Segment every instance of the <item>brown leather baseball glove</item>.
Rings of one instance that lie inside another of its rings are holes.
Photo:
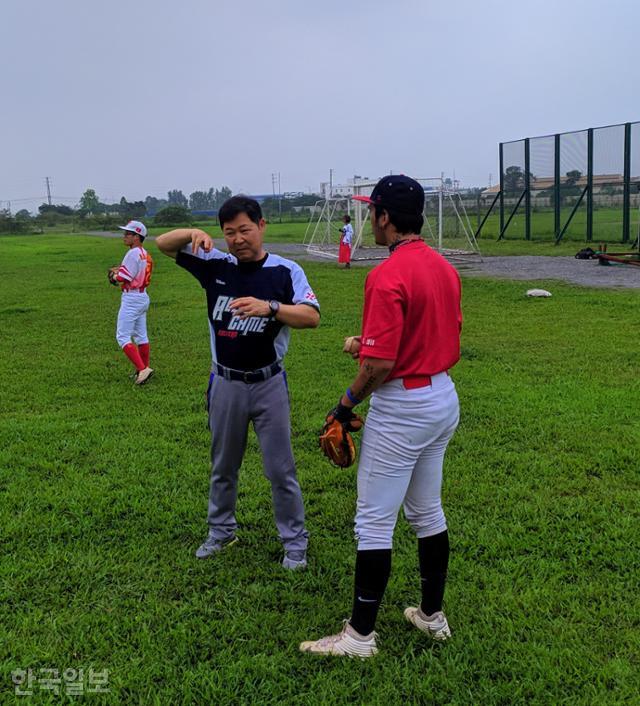
[[[333,465],[346,469],[356,461],[357,449],[351,433],[360,431],[364,423],[362,417],[354,413],[350,409],[339,404],[326,417],[319,439],[319,445],[322,451]]]
[[[120,284],[116,278],[117,273],[119,269],[119,267],[118,266],[114,266],[109,268],[108,273],[108,280],[111,284],[116,286]]]

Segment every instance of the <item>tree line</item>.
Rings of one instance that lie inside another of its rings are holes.
[[[77,222],[84,227],[110,228],[132,219],[151,221],[151,224],[160,226],[192,223],[193,217],[192,212],[215,212],[232,194],[230,187],[224,186],[220,188],[210,188],[205,191],[194,191],[188,197],[179,189],[168,190],[166,199],[148,195],[144,200],[130,201],[124,196],[116,203],[103,202],[93,188],[86,189],[75,207],[64,204],[41,204],[35,217],[25,208],[13,215],[6,209],[0,211],[0,232],[9,233],[24,233],[60,224],[71,224]]]
[[[152,196],[147,196],[144,201],[128,202],[124,196],[118,204],[106,204],[101,202],[94,189],[87,189],[81,197],[78,209],[79,214],[93,215],[107,213],[117,213],[122,216],[126,216],[142,218],[146,215],[154,216],[161,210],[170,206],[176,206],[193,211],[216,211],[232,194],[231,189],[226,185],[221,188],[210,188],[206,191],[193,191],[187,199],[181,189],[168,190],[167,198],[159,198]]]

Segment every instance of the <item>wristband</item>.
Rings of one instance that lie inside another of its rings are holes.
[[[330,413],[335,419],[341,423],[349,422],[354,416],[352,408],[346,406],[339,402],[338,404]]]
[[[354,406],[362,402],[362,399],[357,398],[352,392],[350,388],[347,388],[345,394],[350,401]]]

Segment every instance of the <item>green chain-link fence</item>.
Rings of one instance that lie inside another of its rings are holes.
[[[486,218],[477,231],[477,236],[517,239],[560,240],[564,239],[626,243],[636,241],[640,227],[640,122],[634,122],[500,143],[500,183],[482,192]]]

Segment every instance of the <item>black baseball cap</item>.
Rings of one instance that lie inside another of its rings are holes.
[[[424,207],[424,189],[416,180],[404,175],[390,175],[380,179],[374,188],[370,197],[364,196],[354,196],[353,199],[384,208],[399,213],[421,215]]]

